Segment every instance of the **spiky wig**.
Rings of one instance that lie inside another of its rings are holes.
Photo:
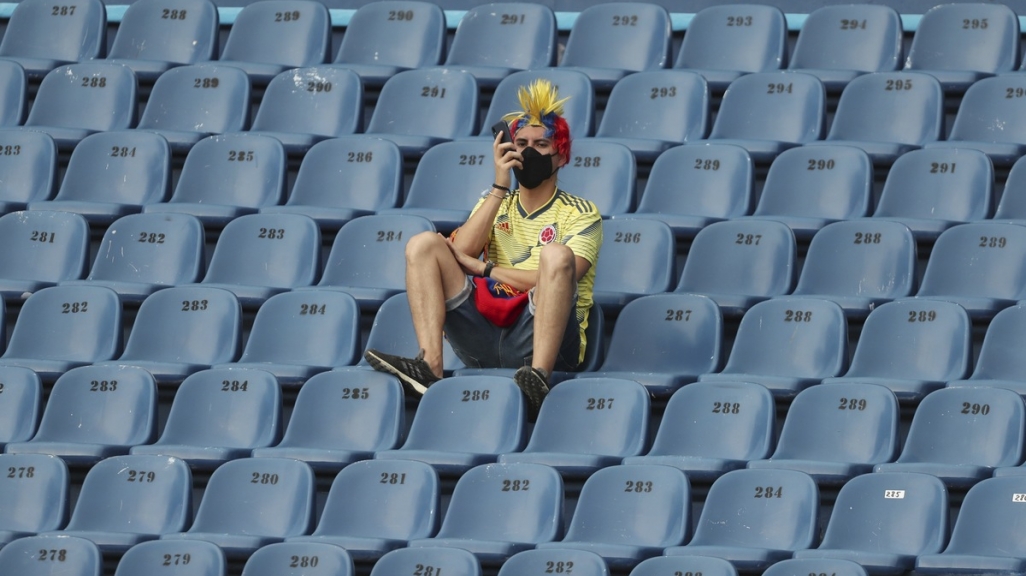
[[[568,124],[562,116],[563,112],[563,105],[569,98],[559,99],[557,89],[548,80],[539,78],[527,86],[521,86],[518,91],[518,97],[522,110],[509,113],[502,118],[510,124],[511,133],[515,135],[523,126],[541,126],[546,128],[546,137],[552,139],[555,150],[565,159],[570,160],[571,139]]]

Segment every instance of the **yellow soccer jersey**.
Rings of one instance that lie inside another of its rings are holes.
[[[591,202],[558,189],[549,202],[531,214],[526,213],[520,204],[518,190],[513,190],[503,201],[493,225],[486,248],[487,257],[498,266],[526,270],[537,270],[542,246],[554,242],[565,244],[577,255],[590,262],[591,266],[578,284],[577,318],[580,325],[581,349],[579,361],[583,360],[586,347],[585,331],[587,327],[588,314],[593,302],[593,288],[599,249],[602,242],[602,219],[597,207]],[[475,207],[475,212],[485,200],[481,199]]]

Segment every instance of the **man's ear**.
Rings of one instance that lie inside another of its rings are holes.
[[[554,159],[556,164],[555,168],[557,169],[561,168],[566,165],[568,160],[558,153],[554,154]]]

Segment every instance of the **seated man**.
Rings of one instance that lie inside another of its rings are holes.
[[[458,357],[469,367],[518,368],[513,378],[526,396],[530,413],[535,414],[549,388],[548,379],[553,370],[576,370],[586,350],[585,331],[592,298],[596,262],[602,239],[602,219],[594,203],[557,189],[557,171],[569,161],[571,140],[556,89],[547,80],[538,80],[518,92],[522,110],[506,116],[514,142],[507,142],[500,131],[493,143],[495,183],[485,191],[466,222],[449,238],[433,233],[421,233],[409,240],[406,249],[406,282],[413,323],[421,352],[416,358],[404,358],[369,349],[364,356],[375,369],[395,374],[417,395],[443,376],[442,354],[443,332]],[[518,188],[511,190],[510,169],[516,176]]]

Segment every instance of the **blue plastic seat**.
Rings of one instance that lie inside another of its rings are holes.
[[[980,79],[969,87],[962,98],[956,115],[946,140],[928,144],[927,148],[968,148],[983,151],[995,164],[1006,165],[1016,162],[1026,151],[1026,138],[1021,135],[1026,126],[1026,118],[1019,103],[1021,98],[1026,96],[1026,77],[1019,74],[1004,74],[997,77]]]
[[[1025,359],[1020,352],[1022,344],[1026,339],[1026,303],[1019,303],[997,313],[989,323],[972,374],[968,379],[947,381],[947,386],[973,386],[1006,388],[1026,395],[1026,382],[1022,382],[1022,375],[1026,372]]]
[[[677,146],[661,153],[652,166],[640,202],[633,214],[625,216],[657,219],[669,224],[677,237],[693,236],[707,225],[721,220],[735,218],[749,213],[754,203],[754,165],[746,150],[738,146],[715,144]],[[613,214],[613,220],[623,216]]]
[[[842,90],[847,83],[864,73],[895,71],[901,66],[903,26],[898,12],[890,6],[866,4],[854,4],[839,6],[824,6],[816,8],[807,15],[794,46],[788,68],[818,76],[828,91],[835,92]]]
[[[999,222],[1009,222],[1019,224],[1026,224],[1026,161],[1021,162],[1016,160],[1007,175],[1000,199],[992,220]],[[0,135],[5,134],[0,131]]]
[[[827,299],[839,304],[849,318],[863,318],[879,305],[891,300],[912,295],[917,287],[917,245],[910,230],[901,223],[875,219],[836,222],[826,225],[812,237],[793,295]]]
[[[35,434],[41,411],[43,391],[39,376],[29,369],[13,366],[2,366],[0,370],[0,426],[0,451],[8,443],[28,441]]]
[[[819,147],[806,146],[785,151],[774,160],[767,176],[753,217],[781,221],[791,228],[797,239],[808,240],[819,230],[831,222],[861,218],[870,215],[873,180],[873,163],[866,153],[854,147],[832,145]]]
[[[620,143],[629,147],[638,160],[651,163],[663,151],[673,146],[702,139],[707,134],[709,118],[709,91],[704,79],[697,73],[681,70],[651,70],[629,75],[616,83],[609,96],[596,136],[601,139]]]
[[[358,360],[360,352],[360,313],[356,302],[350,295],[340,292],[324,290],[284,292],[271,297],[260,306],[253,321],[243,353],[237,362],[221,365],[226,368],[254,368],[272,372],[283,386],[300,386],[311,376],[335,367],[352,365]]]
[[[17,574],[21,576],[51,576],[57,574],[64,576],[102,576],[102,556],[100,550],[89,540],[68,536],[35,536],[20,539],[5,546],[0,550],[0,574]]]
[[[171,457],[155,455],[151,456],[115,456],[101,461],[88,470],[68,526],[59,533],[91,540],[104,552],[123,552],[137,543],[158,538],[162,534],[178,532],[185,529],[192,515],[192,476],[188,466],[184,461]]]
[[[171,568],[175,576],[226,576],[226,560],[223,552],[215,545],[209,542],[198,540],[156,540],[140,543],[127,550],[118,562],[115,576],[149,576],[157,566],[163,569]],[[168,563],[166,568],[164,561]]]
[[[466,12],[460,19],[445,62],[445,67],[462,69],[473,74],[481,86],[494,87],[504,78],[514,71],[548,67],[554,64],[557,50],[557,28],[555,16],[551,8],[544,5],[524,2],[504,3],[498,4],[487,4],[475,6]]]
[[[286,458],[245,458],[224,463],[211,474],[191,527],[185,532],[163,535],[162,539],[206,540],[219,546],[229,558],[250,555],[257,549],[290,537],[309,533],[313,526],[315,490],[314,474],[306,463]]]
[[[24,69],[15,62],[7,60],[0,60],[0,126],[7,127],[18,126],[23,122],[28,105],[28,83]]]
[[[518,98],[518,91],[520,87],[529,85],[537,79],[545,79],[558,88],[560,98],[569,98],[564,104],[563,118],[567,121],[571,136],[576,139],[591,136],[594,130],[595,92],[590,80],[586,74],[575,70],[558,68],[544,68],[514,72],[503,79],[496,87],[480,130],[480,136],[495,139],[490,128],[507,114],[521,109]]]
[[[946,89],[961,91],[974,82],[987,76],[1012,71],[1018,63],[1020,26],[1015,12],[1003,5],[978,2],[965,4],[936,6],[925,13],[919,23],[907,55],[905,69],[924,71],[936,77]]]
[[[994,468],[1016,466],[1023,462],[1024,434],[1026,427],[1026,409],[1020,396],[1013,391],[1000,388],[968,387],[953,387],[934,391],[926,396],[916,409],[901,455],[894,463],[876,465],[873,472],[922,472],[939,477],[948,487],[965,488],[991,476]]]
[[[379,87],[400,71],[437,65],[443,61],[446,38],[446,18],[439,5],[429,2],[398,0],[388,0],[361,5],[352,15],[334,62],[357,73],[366,87]]]
[[[171,152],[166,140],[157,134],[134,130],[96,133],[83,139],[74,149],[58,193],[52,201],[29,202],[30,210],[56,210],[81,214],[91,223],[109,224],[119,217],[141,211],[143,205],[166,201],[169,195],[171,174]]]
[[[68,467],[63,460],[55,456],[40,454],[0,454],[0,467],[7,472],[0,477],[0,545],[5,545],[13,541],[33,534],[62,528],[67,520],[69,481]]]
[[[944,386],[944,382],[965,378],[970,374],[972,359],[972,324],[966,311],[956,303],[914,298],[886,303],[873,310],[865,321],[848,370],[841,378],[828,378],[823,382],[835,382],[839,381],[880,384],[892,390],[900,401],[916,402],[932,391]]]
[[[128,365],[145,369],[160,383],[176,383],[194,373],[237,358],[242,345],[243,312],[237,298],[227,290],[195,285],[168,288],[155,293],[144,300],[138,310],[123,355],[108,365]]]
[[[603,223],[603,241],[599,251],[599,261],[603,264],[597,269],[594,285],[593,299],[605,309],[619,311],[624,305],[641,296],[664,293],[672,289],[675,281],[674,264],[676,245],[672,230],[664,223],[656,220],[623,218]]]
[[[623,458],[642,454],[646,448],[648,423],[650,410],[650,395],[642,385],[633,381],[614,378],[588,378],[568,380],[553,387],[543,402],[529,442],[523,451],[503,454],[497,459],[501,463],[530,462],[552,466],[566,477],[584,477],[599,469],[620,463]]]
[[[51,199],[56,188],[57,148],[52,137],[43,132],[13,129],[0,129],[0,180],[3,184],[0,188],[0,212],[5,213],[26,209],[28,202]]]
[[[748,73],[765,72],[781,69],[787,64],[787,52],[786,48],[788,29],[783,12],[774,6],[751,4],[733,5],[711,5],[698,11],[689,24],[673,67],[693,70],[705,77],[711,89],[716,92],[722,92],[731,82]]]
[[[794,284],[796,252],[796,242],[794,234],[786,224],[769,220],[735,220],[709,224],[696,235],[687,254],[682,273],[674,292],[702,294],[712,298],[719,306],[724,315],[735,316],[742,314],[759,301],[791,293]]]
[[[590,5],[581,10],[573,24],[559,66],[572,68],[587,74],[596,88],[607,90],[622,78],[634,72],[668,67],[670,61],[671,27],[669,12],[659,4],[645,3],[612,2],[597,5]]]
[[[89,244],[89,225],[81,215],[52,211],[19,211],[0,216],[0,295],[9,299],[23,299],[35,292],[63,281],[81,278],[85,273]]]
[[[345,548],[357,562],[374,561],[392,550],[405,547],[410,540],[433,536],[436,532],[441,514],[440,501],[440,486],[437,474],[429,464],[413,460],[399,461],[365,460],[345,467],[334,478],[316,529],[311,535],[288,538],[288,542],[316,542]]]
[[[5,33],[0,46],[0,57],[16,62],[24,68],[30,79],[37,80],[61,65],[98,58],[103,55],[106,48],[107,17],[104,5],[98,0],[86,0],[72,5],[58,6],[55,13],[53,3],[43,0],[32,0],[19,4],[11,14],[8,23],[11,34]]]
[[[219,58],[221,63],[243,69],[255,83],[267,83],[275,76],[287,69],[315,65],[326,62],[330,48],[331,21],[327,6],[322,3],[310,0],[261,0],[244,6],[235,18]]]
[[[181,383],[175,395],[163,432],[157,442],[151,445],[134,446],[130,454],[166,455],[183,459],[195,468],[214,468],[229,460],[247,457],[254,448],[276,445],[281,435],[281,389],[271,373],[252,369],[209,369],[192,374]]]
[[[776,562],[763,572],[763,576],[804,576],[808,574],[829,574],[833,576],[868,576],[867,570],[859,564],[848,560],[825,558],[797,558]]]
[[[140,80],[153,81],[161,74],[176,66],[193,64],[214,59],[217,51],[219,21],[217,7],[209,0],[147,0],[130,4],[121,17],[114,40],[107,55],[107,59],[127,66],[132,69]]]
[[[501,565],[497,576],[519,576],[529,574],[544,574],[546,570],[551,570],[555,573],[571,573],[581,576],[609,576],[609,571],[603,559],[595,553],[582,550],[565,549],[543,550],[536,549],[520,552],[512,556]],[[564,572],[558,572],[561,568]]]
[[[971,149],[936,148],[911,151],[899,157],[890,169],[873,216],[901,222],[910,228],[917,239],[934,240],[945,230],[957,224],[980,220],[990,215],[993,198],[994,173],[992,163],[984,153]]]
[[[715,481],[709,490],[692,539],[688,545],[668,548],[664,553],[669,556],[680,555],[712,556],[728,560],[740,571],[762,570],[777,561],[791,558],[794,551],[808,548],[814,544],[817,531],[817,516],[819,508],[819,491],[812,478],[801,472],[790,470],[735,470],[725,474]]]
[[[682,544],[691,533],[691,490],[687,477],[679,470],[667,466],[645,465],[641,466],[614,466],[598,470],[586,480],[581,490],[576,509],[565,537],[561,542],[539,544],[538,549],[573,549],[593,552],[602,557],[611,570],[622,570],[632,567],[644,559],[662,554],[664,548]]]
[[[671,466],[685,471],[691,480],[706,482],[714,480],[725,472],[744,467],[748,461],[769,457],[775,444],[776,411],[772,394],[762,385],[743,382],[698,382],[683,387],[673,394],[667,403],[651,449],[647,454],[623,459],[624,465],[655,464]]]
[[[319,272],[321,238],[319,229],[313,219],[297,214],[251,214],[236,218],[227,224],[219,237],[202,283],[207,286],[224,288],[236,294],[243,306],[258,305],[274,294],[313,284],[317,281]]]
[[[637,163],[631,150],[620,143],[595,139],[582,139],[573,142],[571,157],[559,171],[557,179],[559,188],[573,194],[593,202],[601,215],[606,218],[616,214],[625,214],[633,211],[636,201]]]
[[[250,100],[250,82],[245,72],[237,67],[213,63],[177,67],[161,74],[153,86],[137,127],[143,130],[156,131],[167,139],[174,153],[183,153],[208,135],[242,131],[248,126]]]
[[[374,565],[370,576],[388,576],[396,574],[412,573],[419,569],[426,574],[429,569],[432,574],[444,574],[454,576],[481,576],[481,567],[475,556],[468,551],[454,548],[415,548],[394,550],[385,555]]]
[[[128,366],[105,367],[97,366],[83,366],[69,371],[58,378],[51,391],[37,432],[30,442],[9,442],[4,450],[8,453],[40,453],[57,455],[72,465],[90,465],[107,457],[127,453],[131,446],[149,443],[156,439],[157,425],[157,388],[152,376],[142,369]]]
[[[790,404],[774,453],[767,459],[750,461],[747,467],[760,469],[777,468],[798,470],[807,473],[822,485],[844,483],[854,476],[871,472],[875,464],[893,462],[899,454],[899,425],[900,413],[898,401],[893,392],[883,386],[861,382],[853,382],[809,387],[799,393]]]
[[[848,560],[860,563],[870,574],[900,574],[913,569],[917,556],[940,553],[947,542],[948,528],[948,490],[938,478],[926,474],[906,473],[880,473],[857,476],[846,483],[840,490],[822,541],[818,548],[796,551],[795,558],[828,558]]]
[[[419,348],[412,322],[407,294],[402,292],[386,300],[376,312],[364,349],[373,349],[388,353],[411,357],[416,356]],[[445,373],[449,374],[465,366],[454,353],[447,339],[443,344],[443,362]],[[366,358],[362,358],[358,363],[359,369],[369,368]]]
[[[521,450],[526,436],[525,425],[526,410],[522,393],[510,378],[497,376],[455,376],[433,384],[424,395],[418,406],[405,443],[400,449],[375,452],[375,459],[419,460],[431,464],[444,476],[460,475],[474,466],[495,461],[500,454]]]
[[[660,576],[668,574],[689,573],[693,575],[699,573],[705,576],[737,576],[738,572],[731,563],[720,558],[696,556],[663,556],[646,559],[640,563],[630,572],[630,576]]]
[[[347,551],[339,547],[327,544],[300,542],[278,542],[259,548],[247,560],[242,572],[242,576],[279,576],[284,573],[297,574],[305,573],[304,569],[316,567],[316,572],[322,572],[337,576],[351,576],[355,574],[352,558]]]

